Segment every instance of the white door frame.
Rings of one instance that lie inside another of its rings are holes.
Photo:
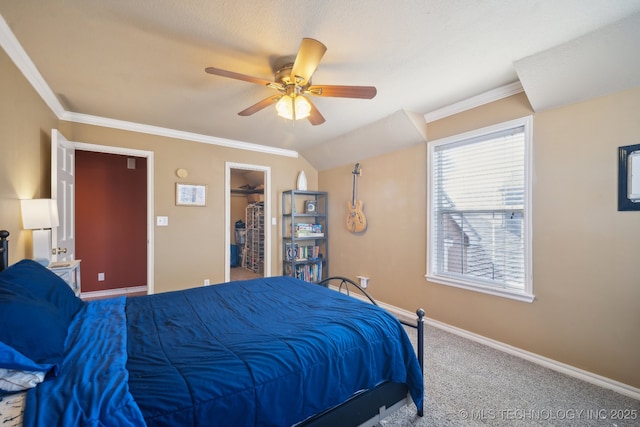
[[[264,194],[265,198],[264,205],[264,221],[265,229],[264,252],[265,256],[264,265],[264,277],[271,277],[271,194],[270,190],[271,184],[271,168],[266,166],[229,162],[225,162],[225,219],[224,223],[225,231],[225,282],[230,281],[230,245],[231,239],[230,234],[231,215],[230,211],[231,197],[231,187],[230,178],[232,169],[237,169],[263,172],[265,176],[264,183]]]
[[[154,153],[150,151],[119,147],[98,145],[80,142],[72,142],[76,151],[86,151],[103,153],[147,158],[147,294],[154,294]]]

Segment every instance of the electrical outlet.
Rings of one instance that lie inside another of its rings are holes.
[[[364,276],[355,276],[359,279],[360,283],[360,287],[364,289],[367,288],[368,284],[369,278]]]
[[[210,285],[210,281],[209,279],[205,279],[204,282],[203,286],[208,286]]]
[[[98,281],[104,281],[105,279],[105,274],[104,272],[100,272],[99,274],[98,272]]]

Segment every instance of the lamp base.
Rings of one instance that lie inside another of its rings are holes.
[[[40,263],[44,265],[49,265],[51,258],[51,252],[52,248],[51,241],[51,229],[40,229],[38,230],[33,230],[33,259]]]

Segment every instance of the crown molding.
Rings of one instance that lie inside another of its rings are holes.
[[[66,112],[62,115],[61,120],[77,123],[111,128],[166,137],[238,149],[297,158],[299,155],[297,151],[277,148],[263,145],[216,137],[195,133],[126,121],[79,113],[70,112]]]
[[[524,91],[522,84],[518,81],[489,91],[488,91],[462,101],[446,106],[425,114],[424,117],[426,123],[428,123],[454,115],[492,102],[520,93]]]
[[[60,119],[65,112],[64,108],[46,82],[19,42],[2,16],[0,14],[0,44],[7,54],[40,96],[56,116]]]
[[[73,112],[66,111],[37,68],[19,42],[2,16],[0,14],[0,45],[24,76],[59,120],[106,127],[148,134],[221,146],[244,150],[297,158],[300,154],[293,150],[282,149],[251,143],[165,128]]]

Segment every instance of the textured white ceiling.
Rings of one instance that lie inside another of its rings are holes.
[[[640,13],[638,13],[580,37],[560,45],[515,62],[516,71],[533,108],[537,111],[553,108],[585,100],[632,87],[640,86]]]
[[[272,0],[268,1],[192,0],[0,0],[0,13],[10,29],[66,111],[160,127],[307,153],[309,161],[328,167],[340,160],[340,147],[365,135],[377,152],[394,146],[393,132],[370,132],[362,129],[392,124],[411,141],[424,141],[422,128],[399,129],[415,125],[414,114],[423,114],[518,80],[514,63],[579,38],[640,11],[640,0]],[[317,84],[375,85],[379,93],[373,100],[313,98],[327,122],[313,127],[306,121],[291,122],[278,118],[270,107],[246,118],[236,113],[275,92],[257,85],[206,74],[203,69],[212,66],[272,80],[272,65],[279,57],[295,55],[303,36],[320,40],[329,48],[312,79]],[[543,94],[545,87],[537,83],[531,87]]]

